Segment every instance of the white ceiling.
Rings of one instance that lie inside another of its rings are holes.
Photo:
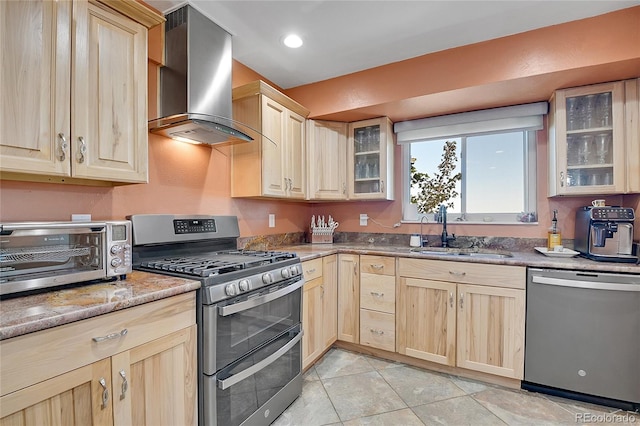
[[[640,1],[605,0],[595,1],[571,0],[523,0],[497,1],[475,0],[354,1],[320,0],[276,1],[250,1],[188,0],[190,4],[233,35],[233,58],[285,89],[315,82],[442,50],[601,14],[611,11],[639,5]],[[187,3],[182,0],[144,0],[148,4],[165,13]],[[296,32],[303,38],[305,45],[298,49],[285,48],[280,40],[289,32]]]

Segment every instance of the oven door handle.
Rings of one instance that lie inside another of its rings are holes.
[[[629,284],[614,283],[608,282],[592,282],[579,280],[554,278],[550,277],[536,276],[532,276],[532,282],[542,284],[561,286],[586,289],[619,291],[640,292],[640,284],[631,283]]]
[[[263,360],[240,372],[224,380],[217,379],[217,387],[222,390],[224,390],[234,385],[256,373],[265,368],[285,354],[287,352],[300,341],[303,335],[303,330],[301,330],[294,338],[273,354]]]
[[[227,316],[239,312],[250,309],[269,302],[296,291],[304,285],[305,281],[304,279],[300,279],[299,281],[286,287],[270,293],[242,302],[235,304],[224,306],[218,306],[218,314],[221,316]]]

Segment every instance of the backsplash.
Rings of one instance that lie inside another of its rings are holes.
[[[513,251],[522,251],[532,249],[536,247],[546,247],[546,239],[540,238],[527,238],[480,236],[455,236],[457,238],[449,243],[449,247],[460,248],[476,248]],[[288,233],[238,238],[238,247],[247,250],[273,250],[283,246],[310,243],[311,234],[300,232],[295,233]],[[350,244],[380,246],[409,246],[409,241],[411,234],[336,232],[332,241],[337,244]],[[440,235],[425,235],[428,241],[426,245],[433,247],[441,246]],[[568,248],[573,249],[575,243],[571,240],[563,240],[563,245]]]

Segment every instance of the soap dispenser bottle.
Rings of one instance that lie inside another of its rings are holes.
[[[559,229],[557,222],[558,222],[557,217],[557,208],[553,212],[552,225],[548,232],[548,240],[547,247],[548,251],[553,251],[556,246],[562,246],[561,233]]]

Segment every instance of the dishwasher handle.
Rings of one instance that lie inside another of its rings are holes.
[[[619,291],[636,292],[640,292],[640,283],[632,283],[626,284],[606,282],[595,282],[569,279],[555,278],[536,275],[531,276],[533,283],[578,288],[600,290]]]

